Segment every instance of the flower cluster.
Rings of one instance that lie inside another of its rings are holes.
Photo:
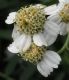
[[[63,28],[62,30],[60,27],[64,27],[67,25],[68,27],[68,23],[69,19],[68,20],[69,15],[68,12],[69,6],[68,4],[64,5],[64,7],[61,9],[59,9],[60,8],[56,5],[51,6],[47,7],[43,6],[45,5],[38,4],[36,5],[30,5],[29,7],[25,6],[27,7],[22,7],[16,12],[11,12],[5,21],[5,23],[10,24],[14,23],[14,28],[12,33],[13,43],[8,46],[8,50],[13,53],[18,53],[21,57],[23,59],[26,61],[28,61],[36,65],[38,70],[42,75],[46,77],[52,72],[53,72],[53,68],[58,68],[58,66],[61,60],[60,56],[55,52],[48,49],[46,48],[51,45],[56,41],[58,34],[62,34],[62,32]],[[58,26],[58,24],[60,25],[62,26]],[[62,3],[64,4],[64,2]],[[57,8],[58,7],[58,10]],[[56,12],[55,10],[56,9]],[[64,25],[65,23],[65,26]]]

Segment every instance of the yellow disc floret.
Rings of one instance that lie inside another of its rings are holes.
[[[45,48],[44,47],[40,47],[36,46],[33,42],[31,46],[29,49],[30,50],[28,50],[24,53],[20,53],[21,57],[26,61],[28,61],[32,63],[36,63],[41,60],[42,57],[45,52]]]
[[[40,32],[42,32],[44,28],[43,27],[43,26],[45,22],[45,15],[41,8],[40,8],[36,6],[32,6],[31,4],[31,6],[23,8],[23,7],[19,10],[18,11],[15,18],[16,25],[19,27],[19,31],[20,30],[27,34],[32,34]]]
[[[63,9],[61,10],[59,14],[61,17],[63,22],[68,23],[69,21],[69,4],[65,4]]]

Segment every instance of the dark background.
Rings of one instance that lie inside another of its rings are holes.
[[[58,3],[58,0],[0,0],[0,80],[69,80],[69,52],[68,50],[64,52],[64,53],[60,55],[62,57],[62,61],[61,64],[60,64],[58,69],[54,69],[54,70],[53,74],[52,72],[50,76],[46,78],[41,75],[37,70],[36,66],[28,62],[26,62],[20,59],[21,58],[16,55],[13,55],[13,54],[7,51],[7,47],[12,41],[11,35],[12,33],[13,25],[9,25],[5,24],[5,20],[10,12],[15,11],[16,11],[22,6],[28,5],[31,4],[41,3],[46,5],[50,5],[56,3]],[[61,48],[66,38],[66,36],[64,37],[58,36],[58,38],[56,42],[54,43],[54,47],[51,46],[50,49],[53,49],[57,51],[59,48],[60,50],[60,46]],[[60,44],[57,43],[61,42],[60,43]]]

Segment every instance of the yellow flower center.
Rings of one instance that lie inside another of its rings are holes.
[[[46,18],[45,20],[45,15],[41,8],[34,6],[31,5],[31,6],[23,8],[23,7],[19,10],[18,11],[16,15],[15,21],[17,26],[19,27],[19,31],[20,30],[27,34],[32,34],[40,32],[42,32],[44,28],[43,28]]]
[[[69,4],[65,4],[63,9],[61,10],[59,14],[61,17],[63,22],[68,23],[69,21]]]
[[[20,53],[21,57],[26,61],[28,61],[32,63],[36,63],[41,60],[42,57],[45,52],[45,48],[44,47],[40,47],[36,46],[33,42],[31,46],[29,49],[30,50],[28,50],[24,53]]]

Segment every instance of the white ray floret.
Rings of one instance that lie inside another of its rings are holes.
[[[14,23],[14,19],[15,19],[16,12],[13,12],[9,13],[9,15],[5,21],[5,23],[10,24]]]
[[[40,34],[36,34],[33,36],[33,40],[36,45],[40,46],[44,45],[47,46],[47,44],[45,38],[43,34],[39,33]]]
[[[69,0],[59,0],[59,3],[65,3],[63,4],[68,3],[69,3]]]
[[[8,50],[13,53],[25,52],[30,46],[32,41],[31,42],[31,37],[27,35],[23,34],[21,35],[15,40],[14,41],[13,43],[9,45]]]
[[[43,76],[48,77],[49,74],[50,76],[51,71],[52,73],[54,68],[58,68],[58,66],[60,63],[61,59],[59,55],[55,52],[49,50],[47,51],[46,52],[44,55],[42,60],[37,64],[37,68],[38,70]]]
[[[57,6],[56,4],[49,6],[45,8],[44,7],[44,12],[48,15],[50,15],[58,11]]]

